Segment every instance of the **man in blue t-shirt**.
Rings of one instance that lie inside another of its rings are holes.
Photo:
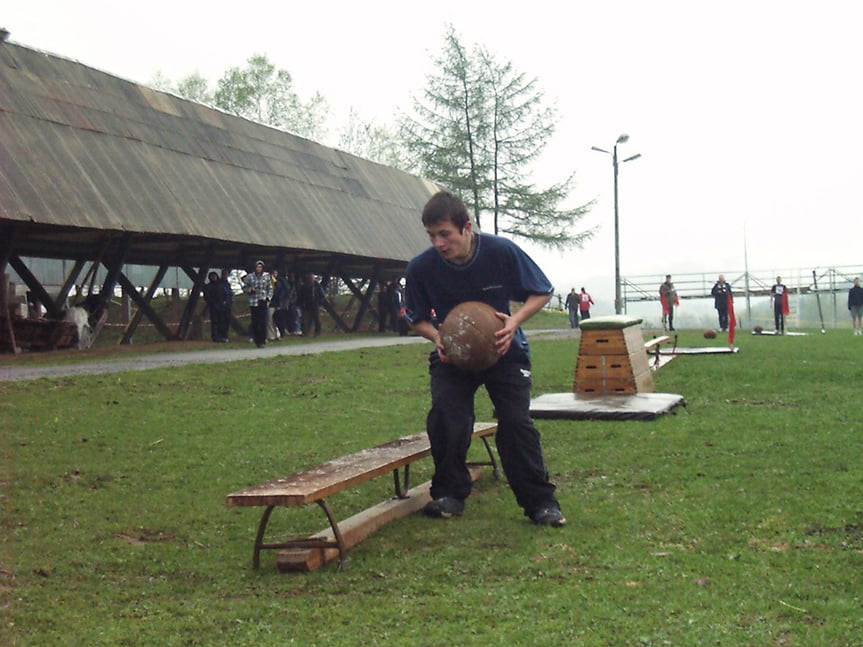
[[[780,276],[776,276],[776,282],[771,288],[771,297],[774,308],[775,334],[785,335],[785,321],[786,317],[789,313],[788,296],[787,287],[783,284]]]
[[[423,209],[422,221],[433,246],[411,260],[406,271],[406,319],[412,329],[436,345],[429,357],[430,386],[432,402],[427,418],[427,428],[435,469],[431,486],[432,499],[423,510],[430,517],[448,517],[462,514],[472,485],[466,461],[474,420],[474,394],[484,384],[494,406],[498,425],[496,443],[505,475],[524,514],[540,525],[561,526],[566,523],[544,464],[539,434],[529,414],[531,394],[531,367],[529,346],[520,325],[542,308],[551,298],[554,288],[534,261],[510,240],[473,231],[464,202],[449,192],[442,191],[432,196]],[[478,373],[456,368],[446,355],[432,317],[443,322],[451,309],[464,301],[481,301],[493,306],[504,325],[496,334],[496,346],[500,359],[492,367]],[[524,302],[515,314],[510,312],[510,301]]]

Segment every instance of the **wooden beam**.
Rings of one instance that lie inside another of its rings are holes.
[[[0,306],[2,306],[2,317],[7,328],[7,333],[9,337],[10,345],[14,353],[17,354],[21,352],[21,348],[17,344],[14,332],[14,327],[12,322],[10,308],[7,301],[8,295],[8,284],[5,272],[0,272]]]
[[[193,287],[190,292],[188,300],[180,321],[177,332],[177,338],[184,340],[188,339],[190,328],[190,324],[200,296],[210,266],[208,259],[208,263],[204,264],[199,271],[192,267],[185,264],[180,265],[181,268],[193,282]]]
[[[52,319],[58,319],[62,318],[62,312],[57,309],[54,299],[48,293],[36,277],[30,271],[18,255],[11,255],[8,262],[17,273],[38,300],[46,309],[48,317]]]
[[[66,305],[66,300],[71,290],[81,273],[86,264],[86,261],[82,259],[76,259],[72,268],[68,274],[55,300],[55,305],[59,310],[63,310]]]
[[[176,336],[149,305],[161,281],[168,269],[168,265],[163,265],[158,270],[145,297],[141,296],[134,285],[121,272],[118,278],[121,285],[126,291],[129,296],[138,306],[138,310],[127,325],[120,343],[125,344],[130,344],[134,333],[143,315],[147,316],[157,329],[167,340],[176,339]]]
[[[347,549],[353,547],[391,521],[403,518],[422,509],[431,500],[430,491],[430,480],[408,491],[405,499],[390,499],[340,522],[339,528]],[[328,562],[339,557],[339,548],[299,548],[280,551],[277,555],[277,567],[280,572],[307,572],[316,570]],[[328,527],[313,536],[333,540],[334,536],[333,529]],[[470,467],[471,478],[474,482],[480,477],[481,469],[477,467]]]

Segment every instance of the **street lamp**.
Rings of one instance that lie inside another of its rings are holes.
[[[618,202],[618,172],[619,166],[617,150],[618,145],[625,143],[629,140],[628,134],[621,134],[617,139],[613,148],[613,152],[594,146],[590,149],[592,150],[608,154],[612,156],[613,164],[614,188],[614,245],[615,267],[615,300],[614,305],[616,314],[622,314],[623,307],[621,291],[620,263],[619,254],[619,225]],[[621,162],[628,162],[641,157],[640,153],[621,160]]]

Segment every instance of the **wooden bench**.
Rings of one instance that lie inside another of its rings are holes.
[[[386,473],[393,473],[394,499],[405,500],[411,497],[409,484],[410,464],[431,454],[427,434],[423,432],[402,438],[300,471],[272,482],[228,495],[225,500],[228,506],[265,506],[259,525],[254,545],[253,567],[258,570],[260,563],[260,550],[265,549],[320,549],[317,564],[325,562],[328,549],[336,549],[341,567],[347,564],[346,553],[359,539],[346,540],[341,528],[326,499],[330,496]],[[316,502],[323,510],[329,522],[331,533],[276,542],[265,542],[266,529],[271,514],[276,506],[301,506]],[[491,465],[496,477],[500,474],[488,439],[498,431],[496,423],[475,423],[472,438],[481,438],[490,460],[470,465]]]
[[[660,349],[661,345],[670,339],[668,335],[664,335],[650,339],[644,343],[644,348],[648,355],[653,356],[653,361],[651,365],[651,369],[654,370],[658,369],[661,365],[661,360]]]

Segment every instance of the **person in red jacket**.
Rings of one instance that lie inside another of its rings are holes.
[[[581,291],[579,295],[579,308],[581,320],[590,319],[590,306],[594,304],[594,303],[589,293],[587,293],[584,287],[581,287]]]
[[[662,307],[662,321],[664,330],[674,331],[673,320],[675,307],[679,304],[679,298],[670,275],[666,275],[664,283],[660,284],[659,291],[660,299]]]

